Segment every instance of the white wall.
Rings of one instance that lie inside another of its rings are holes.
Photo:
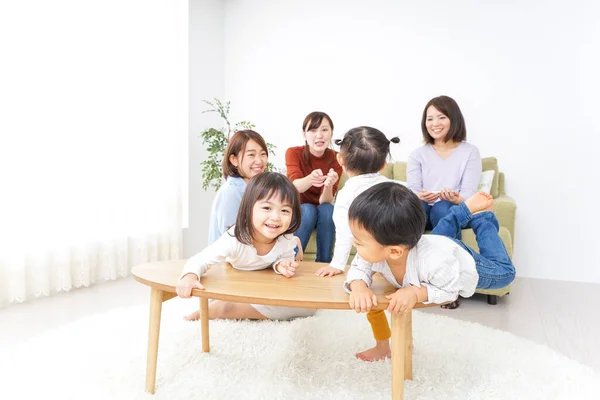
[[[225,9],[224,98],[231,100],[234,119],[248,119],[257,125],[256,130],[279,147],[274,162],[282,167],[285,148],[302,143],[301,124],[306,113],[322,109],[333,117],[336,138],[355,125],[373,125],[390,136],[399,135],[403,144],[393,147],[394,160],[406,160],[410,151],[421,144],[420,118],[424,104],[432,97],[445,93],[456,99],[465,114],[469,140],[478,146],[483,156],[496,156],[507,177],[507,191],[518,203],[514,260],[520,276],[579,281],[600,282],[600,263],[593,252],[598,214],[587,205],[596,203],[594,186],[600,177],[599,170],[588,161],[600,143],[600,128],[592,116],[598,103],[600,30],[595,20],[600,8],[594,0],[556,1],[496,2],[431,0],[426,2],[311,0],[307,1],[249,0],[227,0]]]
[[[208,107],[201,100],[210,100],[215,97],[222,98],[224,87],[224,31],[225,3],[220,0],[190,0],[189,5],[189,44],[190,48],[189,61],[190,102],[189,133],[189,227],[184,233],[185,242],[184,253],[187,257],[199,251],[206,245],[208,236],[209,213],[214,193],[202,190],[201,168],[200,163],[206,156],[199,134],[206,128],[214,126],[220,122],[214,113],[201,114]]]

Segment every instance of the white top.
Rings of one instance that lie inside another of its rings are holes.
[[[335,240],[334,253],[329,266],[344,271],[352,248],[352,234],[349,227],[348,212],[351,204],[356,197],[369,188],[379,183],[391,181],[387,177],[383,176],[378,173],[372,173],[370,174],[365,174],[352,177],[347,180],[342,188],[338,191],[334,206],[333,216],[333,220],[335,227]]]
[[[422,189],[429,191],[440,191],[445,188],[456,190],[465,200],[476,193],[481,176],[482,164],[480,153],[476,146],[466,142],[461,142],[445,160],[439,156],[431,144],[427,144],[418,148],[410,155],[407,166],[407,186],[414,192],[418,194]]]
[[[372,277],[375,272],[379,273],[396,288],[401,288],[411,286],[421,287],[421,285],[427,287],[428,299],[424,304],[432,303],[442,303],[455,300],[459,294],[463,297],[469,297],[473,295],[478,282],[478,275],[473,257],[469,253],[448,237],[437,235],[423,235],[415,247],[410,250],[407,257],[406,270],[402,284],[398,283],[386,261],[375,263],[368,263],[357,254],[353,260],[344,285],[345,290],[350,293],[349,284],[355,280],[364,280],[369,288],[372,283]]]
[[[268,254],[261,256],[257,254],[256,250],[253,246],[240,243],[234,236],[234,226],[227,230],[219,239],[191,258],[185,263],[181,277],[189,273],[193,273],[200,277],[209,269],[211,265],[226,262],[230,263],[233,267],[239,270],[259,270],[271,267],[275,270],[275,268],[281,261],[285,260],[294,261],[295,255],[294,250],[297,244],[293,235],[283,235],[278,238],[273,248]]]

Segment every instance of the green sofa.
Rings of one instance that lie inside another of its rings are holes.
[[[507,249],[509,255],[512,257],[514,241],[514,229],[516,210],[516,202],[505,194],[505,174],[499,171],[497,158],[491,157],[482,159],[483,171],[494,170],[495,172],[490,193],[495,198],[495,213],[498,219],[500,227],[499,234]],[[382,172],[382,174],[391,179],[406,181],[406,162],[388,163]],[[510,285],[504,288],[491,290],[479,289],[475,292],[487,295],[487,299],[488,303],[493,305],[497,303],[498,296],[503,296],[509,293],[510,289]],[[316,236],[314,231],[304,253],[304,261],[314,261],[316,256]],[[479,250],[472,229],[465,229],[462,233],[462,239],[469,246],[477,251]],[[344,173],[340,179],[339,190],[343,187],[344,182],[348,179]],[[350,264],[352,258],[355,253],[355,249],[353,249],[347,264]]]

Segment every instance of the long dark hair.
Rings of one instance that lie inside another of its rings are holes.
[[[239,242],[248,245],[252,245],[254,236],[253,217],[253,209],[256,202],[260,200],[273,198],[274,196],[278,196],[281,203],[285,202],[290,204],[292,208],[292,213],[290,227],[281,235],[290,234],[296,232],[300,226],[301,216],[300,198],[297,189],[286,176],[276,172],[263,172],[250,179],[244,193],[239,207],[234,231],[234,235]]]
[[[319,128],[325,118],[329,122],[332,132],[332,136],[334,129],[334,125],[329,115],[323,112],[318,111],[314,111],[306,116],[303,122],[302,128],[303,132],[307,132],[313,129]],[[305,145],[303,151],[303,158],[306,164],[311,165],[311,171],[312,169],[312,165],[310,161],[310,151],[308,143],[305,140]],[[330,149],[326,149],[324,156],[328,162],[330,166],[332,165],[335,160],[335,154]]]

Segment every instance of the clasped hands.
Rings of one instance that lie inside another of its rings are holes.
[[[318,187],[331,187],[338,181],[339,177],[336,171],[331,168],[327,174],[328,175],[324,175],[321,169],[315,169],[308,175],[311,186]]]
[[[433,192],[422,189],[418,196],[422,200],[428,203],[432,203],[439,199],[448,201],[454,204],[459,204],[462,200],[460,193],[456,191],[448,188],[444,188],[444,189],[438,192]]]

